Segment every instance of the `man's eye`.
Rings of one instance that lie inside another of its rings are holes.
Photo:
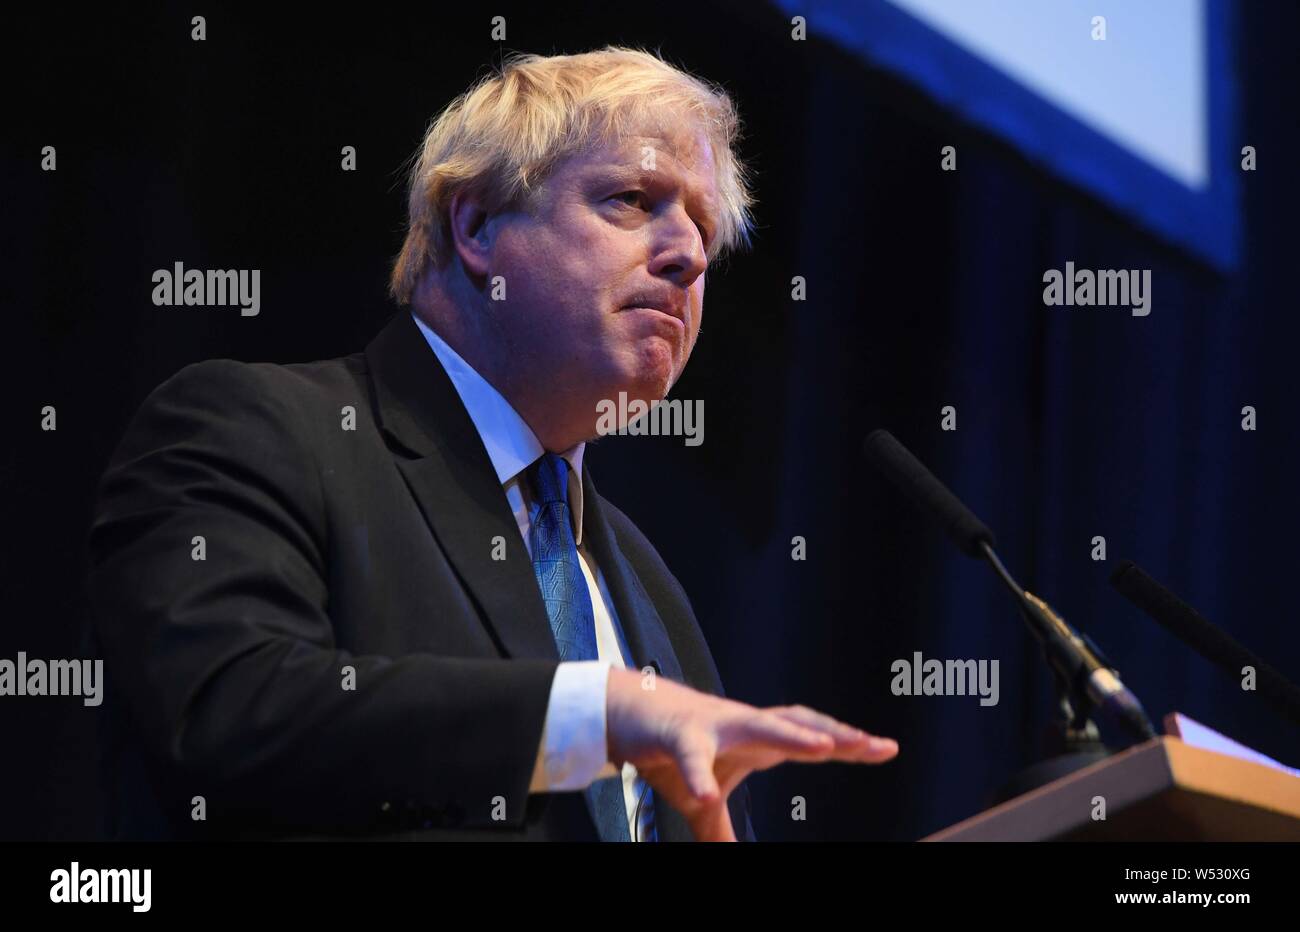
[[[636,190],[629,190],[614,195],[612,199],[617,200],[630,206],[639,207],[643,206],[644,202],[644,197],[643,192]]]

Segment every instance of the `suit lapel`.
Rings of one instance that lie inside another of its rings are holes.
[[[599,495],[595,491],[589,468],[584,464],[583,532],[584,539],[607,583],[634,665],[639,670],[651,665],[662,675],[679,682],[684,682],[683,674],[662,621],[639,578],[619,546],[616,537],[603,512]]]
[[[527,552],[486,450],[453,384],[408,312],[402,311],[380,332],[366,349],[377,424],[394,449],[395,461],[438,542],[479,607],[504,656],[558,660],[558,652]],[[506,543],[504,560],[492,560],[493,539],[499,535]]]
[[[583,533],[585,541],[607,583],[635,668],[655,667],[658,674],[678,682],[684,682],[683,673],[662,621],[639,578],[619,546],[616,537],[603,512],[600,498],[594,487],[589,467],[584,463]],[[689,842],[695,839],[684,817],[660,797],[655,797],[655,823],[658,839],[662,842]]]

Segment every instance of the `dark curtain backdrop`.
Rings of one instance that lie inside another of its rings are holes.
[[[488,19],[507,16],[509,51],[578,51],[609,43],[645,45],[729,87],[747,124],[742,151],[757,170],[756,247],[711,273],[702,339],[675,396],[705,399],[705,443],[692,448],[673,438],[605,438],[589,455],[601,490],[640,523],[690,593],[730,694],[755,704],[805,703],[901,741],[901,757],[883,768],[788,766],[752,777],[755,828],[762,839],[914,839],[978,811],[998,785],[1037,756],[1051,709],[1050,680],[1006,597],[986,568],[961,556],[863,463],[862,440],[873,427],[888,426],[994,528],[1010,569],[1104,647],[1154,716],[1176,708],[1294,766],[1300,759],[1296,729],[1127,605],[1106,583],[1117,560],[1130,557],[1292,677],[1300,676],[1300,642],[1290,590],[1296,563],[1300,442],[1294,405],[1296,152],[1297,9],[1283,4],[1242,4],[1239,30],[1240,144],[1257,146],[1260,171],[1243,176],[1244,252],[1238,273],[1218,275],[956,119],[904,84],[818,39],[792,43],[784,16],[760,4],[699,0],[648,7],[497,5],[491,10],[272,14],[207,5],[208,41],[189,41],[189,8],[147,14],[115,8],[92,19],[57,12],[15,20],[14,115],[4,136],[3,300],[9,347],[11,442],[6,445],[2,656],[79,657],[85,649],[84,540],[95,483],[130,414],[151,389],[188,362],[211,357],[293,362],[357,352],[395,310],[382,295],[388,261],[401,244],[402,166],[430,117],[500,55]],[[72,699],[0,699],[6,754],[0,833],[12,838],[98,838],[100,711]],[[1041,274],[1070,260],[1085,268],[1151,268],[1154,310],[1143,320],[1116,308],[1044,308]],[[150,273],[178,260],[190,267],[262,269],[262,312],[152,306]],[[999,659],[1000,704],[984,709],[974,697],[893,697],[889,664],[918,650],[926,657]],[[38,171],[41,145],[58,146],[58,172]],[[340,146],[357,146],[359,171],[339,171]],[[58,406],[58,432],[39,431],[39,409]],[[942,145],[958,147],[958,172],[938,170]],[[1258,409],[1258,431],[1240,430],[1241,406]],[[942,406],[957,408],[958,431],[940,431]],[[790,300],[793,275],[806,277],[808,301]],[[1108,561],[1090,559],[1093,535],[1106,537]],[[807,821],[791,821],[792,797],[806,799]],[[791,560],[793,536],[807,539],[807,560]]]

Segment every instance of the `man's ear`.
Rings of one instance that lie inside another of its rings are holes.
[[[461,191],[453,196],[449,209],[450,230],[453,247],[468,274],[474,278],[485,278],[489,269],[492,239],[488,215],[477,195],[468,191]]]

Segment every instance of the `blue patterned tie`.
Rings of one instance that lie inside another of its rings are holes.
[[[591,599],[579,561],[567,500],[568,466],[563,458],[553,453],[546,453],[529,468],[536,510],[531,525],[530,539],[533,567],[547,611],[561,661],[599,660]],[[602,841],[630,841],[622,777],[615,776],[595,781],[584,790]]]

